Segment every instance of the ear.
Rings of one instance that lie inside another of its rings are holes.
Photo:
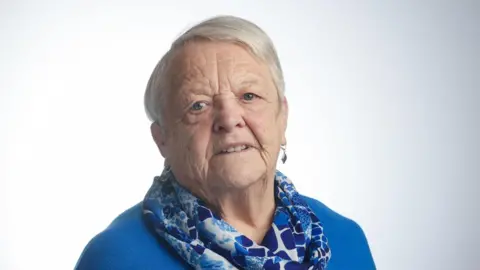
[[[289,111],[287,98],[285,97],[283,97],[283,99],[281,103],[281,122],[283,130],[282,131],[282,139],[281,143],[285,145],[286,145],[286,132],[288,120],[288,113]]]
[[[166,140],[165,132],[162,128],[158,123],[159,122],[153,122],[150,127],[152,136],[162,156],[166,159],[166,151],[167,153]]]

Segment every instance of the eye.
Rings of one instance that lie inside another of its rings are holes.
[[[193,103],[191,107],[191,110],[194,111],[200,111],[207,106],[207,103],[203,101],[199,101],[194,103]]]
[[[247,101],[250,101],[258,97],[256,94],[250,93],[247,93],[243,94],[243,99]]]

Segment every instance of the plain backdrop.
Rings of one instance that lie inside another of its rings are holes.
[[[237,15],[255,22],[271,36],[278,50],[286,77],[286,94],[291,106],[288,130],[288,162],[278,168],[293,179],[300,192],[320,200],[339,213],[353,219],[361,225],[367,236],[378,269],[479,269],[480,223],[479,197],[480,187],[480,1],[130,1],[1,1],[0,8],[0,269],[72,269],[87,242],[107,226],[118,214],[142,200],[155,175],[161,172],[163,161],[152,140],[142,102],[144,89],[153,68],[172,42],[180,33],[199,21],[218,14]]]

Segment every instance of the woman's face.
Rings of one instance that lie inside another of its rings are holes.
[[[267,66],[253,56],[241,46],[229,43],[197,41],[189,43],[174,53],[169,70],[171,81],[170,90],[164,96],[166,100],[163,112],[163,121],[165,128],[163,136],[157,127],[151,126],[155,140],[167,162],[171,167],[178,180],[185,186],[203,191],[247,188],[254,183],[273,176],[281,143],[285,143],[285,133],[287,117],[287,100],[279,100],[278,94]]]

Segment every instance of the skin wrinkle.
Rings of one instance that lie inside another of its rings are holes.
[[[273,196],[273,180],[280,143],[285,142],[285,133],[287,110],[286,102],[279,102],[279,97],[268,68],[240,46],[229,43],[197,42],[188,44],[176,51],[168,72],[172,78],[171,86],[165,108],[165,136],[155,130],[157,124],[152,125],[152,133],[159,148],[180,183],[208,204],[218,214],[238,230],[259,243],[270,226],[275,204]],[[225,143],[245,142],[252,145],[251,149],[241,153],[217,155]],[[191,112],[191,105],[198,101],[206,101],[205,107],[199,111]],[[250,92],[259,96],[250,101],[243,99],[243,95]]]

